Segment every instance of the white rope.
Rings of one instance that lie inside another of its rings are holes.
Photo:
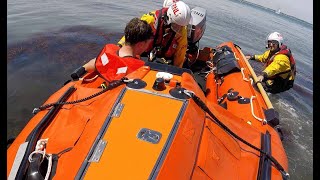
[[[79,78],[79,80],[87,82],[91,82],[92,81],[98,77],[98,75],[94,76],[93,78],[89,79]]]
[[[29,162],[33,162],[32,156],[34,155],[32,154],[40,153],[38,154],[42,154],[42,161],[40,162],[42,162],[45,156],[45,149],[44,151],[38,150],[36,150],[31,153],[30,154],[28,158]]]
[[[238,57],[237,59],[235,52],[234,51],[234,56],[238,61],[239,59]]]
[[[133,82],[134,79],[129,79],[127,80],[123,80],[123,82],[128,83],[129,82]]]
[[[46,154],[45,144],[46,145],[48,141],[48,137],[47,139],[42,139],[38,140],[35,148],[35,149],[36,150],[31,153],[30,154],[28,158],[29,162],[33,162],[32,156],[37,153],[42,154],[43,158],[42,156],[41,164],[43,162],[44,158],[47,158],[48,160],[48,165],[46,175],[44,180],[48,180],[49,179],[52,167],[52,154]]]
[[[200,49],[198,47],[196,59],[198,59],[200,53]]]
[[[48,166],[45,178],[44,180],[48,180],[50,176],[52,165],[52,154],[47,154],[46,157],[48,160]]]
[[[264,119],[262,119],[258,117],[254,114],[253,103],[253,98],[256,98],[256,96],[251,96],[250,100],[251,112],[254,118],[262,122],[262,124],[266,124],[268,122]],[[242,74],[243,80],[248,82],[249,80],[245,77],[244,73],[244,69],[246,68],[241,68],[241,72]],[[251,85],[253,85],[253,79],[251,78],[250,77]]]
[[[194,92],[190,90],[185,90],[183,91],[187,96],[192,97],[192,94],[194,94]]]
[[[241,68],[241,72],[242,74],[243,80],[248,82],[249,80],[245,77],[244,73],[244,69],[246,68]],[[250,77],[251,85],[253,85],[253,79],[251,78]]]
[[[268,122],[264,119],[262,119],[258,117],[254,114],[253,105],[253,100],[252,102],[253,98],[257,98],[255,96],[251,96],[250,100],[251,112],[254,118],[260,121],[261,122],[263,123],[261,124],[265,124]]]
[[[206,61],[206,65],[211,69],[215,68],[214,67],[213,62],[210,61]]]
[[[206,65],[211,69],[208,71],[202,73],[207,74],[205,76],[205,80],[209,74],[212,73],[213,73],[214,70],[216,70],[216,66],[215,68],[213,64],[211,61],[206,61]]]
[[[42,139],[38,140],[35,148],[35,151],[34,151],[30,154],[28,158],[29,162],[32,162],[33,160],[32,158],[33,154],[38,153],[42,154],[43,158],[42,156],[42,161],[40,162],[42,162],[45,156],[45,146],[48,141],[48,137],[47,139]]]
[[[245,77],[244,73],[244,69],[246,68],[241,68],[241,72],[242,74],[243,80],[248,82],[249,80]]]

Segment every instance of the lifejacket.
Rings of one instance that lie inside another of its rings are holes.
[[[283,45],[279,48],[281,49],[273,55],[271,57],[267,62],[266,65],[266,67],[270,65],[273,61],[275,56],[279,54],[281,54],[285,55],[289,58],[290,62],[290,70],[282,72],[276,75],[276,76],[287,73],[291,71],[291,75],[292,75],[294,80],[296,73],[296,66],[295,66],[296,64],[293,56],[290,49],[285,45]]]
[[[115,55],[118,55],[118,50],[119,52],[120,47],[114,44],[106,44],[105,47],[105,52],[108,53]]]
[[[286,47],[288,46],[282,45],[279,51],[273,54],[269,54],[269,58],[271,56],[268,61],[267,60],[266,66],[270,65],[273,61],[275,56],[279,54],[281,54],[285,55],[289,58],[290,64],[290,70],[285,71],[277,74],[267,79],[271,80],[273,81],[269,81],[267,80],[263,85],[266,91],[274,94],[277,93],[279,93],[288,90],[293,87],[295,77],[296,73],[295,61],[289,48]],[[288,75],[284,78],[280,76],[280,75],[288,73]],[[292,76],[292,79],[289,78]]]
[[[144,65],[144,61],[131,57],[119,57],[118,54],[119,47],[114,47],[117,45],[106,45],[101,51],[97,57],[95,63],[95,68],[99,75],[107,81],[110,82],[114,80],[118,80],[130,73],[134,71]]]
[[[154,23],[151,27],[155,32],[155,36],[153,46],[154,49],[155,47],[157,51],[156,56],[162,58],[160,57],[164,57],[168,59],[173,59],[173,55],[175,54],[177,46],[178,45],[177,40],[175,37],[176,33],[172,30],[170,29],[168,33],[165,33],[165,23],[164,25],[166,15],[168,8],[162,8],[162,9],[155,11],[155,13],[154,14],[150,13],[150,15],[153,15],[155,19]]]

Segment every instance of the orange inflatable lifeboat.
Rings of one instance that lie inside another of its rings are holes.
[[[255,83],[256,77],[252,69],[245,59],[239,47],[231,42],[227,42],[220,45],[213,50],[214,56],[206,62],[209,69],[206,76],[205,93],[196,81],[193,73],[189,70],[156,63],[148,62],[142,67],[121,80],[105,83],[104,79],[94,73],[86,74],[80,79],[69,82],[62,88],[53,94],[49,98],[24,128],[7,150],[7,179],[166,179],[286,179],[288,175],[288,166],[287,157],[278,133],[274,128],[279,122],[277,113],[272,106],[260,83]]]

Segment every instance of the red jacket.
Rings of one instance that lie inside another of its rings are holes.
[[[104,78],[106,81],[110,82],[114,80],[118,80],[130,73],[134,71],[144,65],[144,61],[131,57],[119,57],[118,52],[120,48],[116,45],[112,44],[107,44],[101,51],[96,59],[95,64],[96,71],[100,74],[100,76]]]

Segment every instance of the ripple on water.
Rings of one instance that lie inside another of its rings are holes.
[[[298,118],[299,117],[297,113],[296,114],[296,109],[290,104],[286,102],[284,101],[286,100],[279,99],[279,101],[275,103],[278,105],[278,106],[285,110],[289,113],[295,118]]]

